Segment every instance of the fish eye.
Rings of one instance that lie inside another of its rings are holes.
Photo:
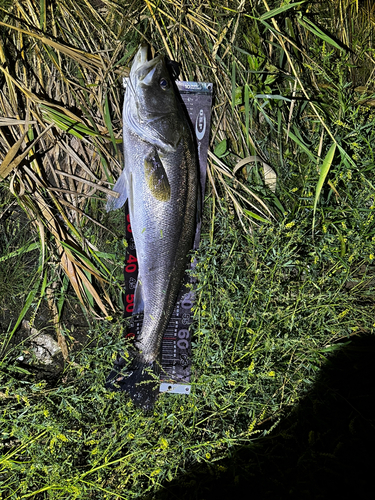
[[[169,83],[168,82],[165,78],[161,78],[160,82],[159,82],[162,89],[164,90],[168,88],[169,87]]]

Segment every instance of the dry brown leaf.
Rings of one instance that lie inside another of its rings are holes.
[[[16,165],[14,163],[14,159],[18,152],[25,138],[27,131],[26,130],[22,136],[19,139],[9,150],[0,166],[0,176],[3,180],[7,177]]]
[[[106,317],[110,316],[109,315],[106,309],[97,292],[83,271],[77,266],[76,270],[82,281],[83,286],[85,286],[93,297],[100,308]]]

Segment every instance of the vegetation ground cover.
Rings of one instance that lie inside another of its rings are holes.
[[[197,464],[211,471],[241,446],[252,450],[273,436],[314,385],[328,361],[356,338],[374,333],[373,274],[375,226],[374,218],[373,95],[374,84],[371,12],[358,3],[322,2],[318,9],[315,2],[231,2],[209,5],[197,0],[187,5],[176,2],[56,2],[9,2],[1,7],[0,88],[1,219],[3,230],[0,236],[1,360],[1,416],[2,452],[0,478],[2,498],[139,498],[147,494],[153,496]],[[106,392],[103,385],[117,352],[128,348],[121,316],[122,263],[125,257],[122,213],[108,215],[104,211],[105,196],[122,167],[121,140],[122,78],[141,39],[180,62],[184,79],[213,81],[215,93],[202,240],[196,256],[198,285],[194,329],[192,394],[184,399],[177,395],[161,395],[152,414],[143,414],[122,394]],[[39,329],[54,331],[65,357],[65,368],[55,379],[40,378],[34,369],[18,361],[29,347],[28,336],[21,328],[24,318]]]

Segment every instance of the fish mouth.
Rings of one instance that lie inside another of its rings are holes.
[[[160,55],[152,59],[149,59],[148,54],[149,52],[147,44],[141,44],[134,58],[131,69],[131,72],[134,76],[137,72],[137,77],[139,81],[146,85],[152,82],[151,81],[156,68],[156,65],[162,60],[162,56]]]

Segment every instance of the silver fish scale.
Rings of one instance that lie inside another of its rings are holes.
[[[171,199],[167,202],[157,201],[151,194],[144,175],[138,175],[135,184],[135,192],[143,192],[143,203],[139,205],[134,204],[134,210],[130,210],[130,216],[139,263],[139,278],[142,285],[144,305],[144,318],[142,330],[136,344],[144,361],[149,363],[159,357],[163,334],[173,310],[183,275],[186,269],[187,255],[192,246],[195,232],[197,187],[197,172],[186,144],[191,141],[186,140],[178,148],[178,155],[173,153],[171,160],[167,153],[163,158],[165,169],[171,186]],[[176,164],[182,167],[176,168]]]

